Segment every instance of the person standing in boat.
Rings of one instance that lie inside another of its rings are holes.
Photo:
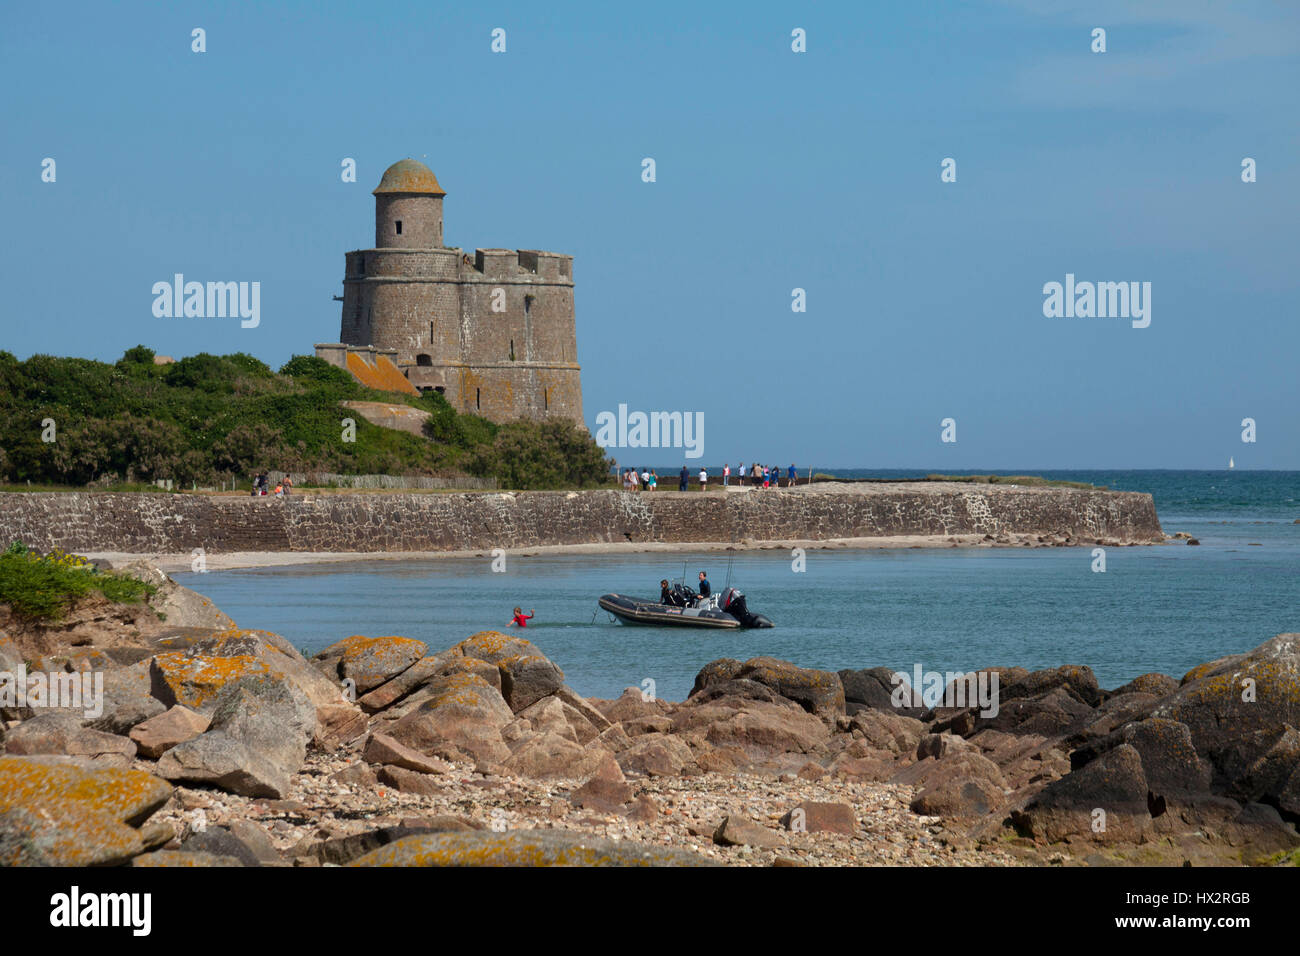
[[[701,570],[699,573],[699,587],[698,592],[701,602],[710,597],[711,593],[711,585],[707,578],[705,571]]]

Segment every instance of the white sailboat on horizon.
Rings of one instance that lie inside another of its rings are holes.
[[[1230,456],[1229,464],[1228,467],[1230,470],[1235,468],[1233,457]]]

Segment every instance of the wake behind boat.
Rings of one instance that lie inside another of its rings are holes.
[[[734,588],[726,588],[720,597],[715,595],[702,599],[696,597],[691,589],[678,585],[673,589],[676,603],[668,603],[613,593],[603,595],[598,599],[599,606],[626,624],[682,626],[729,629],[744,628],[769,628],[775,626],[767,617],[749,612],[743,593]]]

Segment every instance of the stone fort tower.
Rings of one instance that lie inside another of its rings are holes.
[[[415,389],[440,391],[457,411],[477,414],[499,423],[524,418],[562,417],[583,424],[580,371],[577,361],[572,256],[533,250],[477,249],[473,257],[443,243],[443,190],[430,168],[406,158],[388,167],[375,191],[375,247],[346,253],[340,343],[316,345],[316,354],[351,371],[364,381],[377,364],[382,372],[390,359]]]

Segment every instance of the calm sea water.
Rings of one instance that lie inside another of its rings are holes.
[[[440,650],[481,629],[506,629],[514,604],[537,611],[525,634],[564,669],[570,685],[585,696],[609,697],[651,678],[662,698],[683,699],[700,667],[715,658],[771,655],[807,666],[832,669],[883,666],[957,671],[992,665],[1046,667],[1069,663],[1091,665],[1104,686],[1115,687],[1144,672],[1157,671],[1177,676],[1204,660],[1249,649],[1278,633],[1300,628],[1300,515],[1300,472],[1046,472],[1053,477],[1153,493],[1165,532],[1187,531],[1202,541],[1199,548],[1180,544],[1106,549],[1106,573],[1093,573],[1091,548],[999,549],[918,549],[866,552],[807,552],[805,572],[794,573],[788,550],[741,553],[730,566],[731,581],[746,592],[750,607],[778,623],[773,630],[721,632],[632,627],[613,622],[595,603],[607,591],[654,596],[660,579],[707,570],[716,588],[728,580],[728,558],[685,548],[677,555],[509,557],[507,573],[492,573],[487,558],[431,561],[390,560],[174,575],[178,581],[209,596],[241,625],[280,632],[310,654],[352,633],[406,635]],[[925,472],[871,472],[870,477],[912,477]],[[1005,474],[1045,474],[1031,468]]]

